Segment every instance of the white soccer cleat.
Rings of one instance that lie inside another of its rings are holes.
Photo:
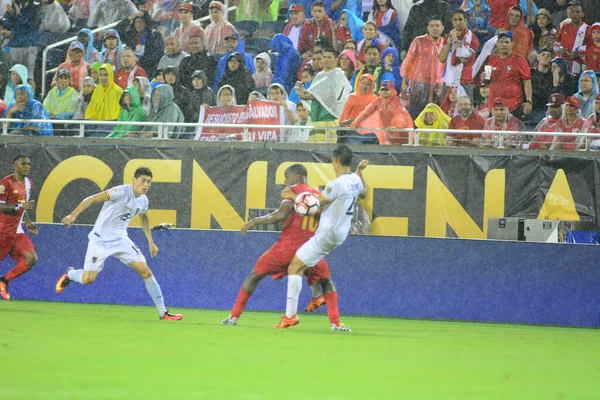
[[[342,324],[338,325],[332,323],[331,326],[331,331],[351,332],[352,332],[352,329]]]
[[[234,317],[232,318],[230,317],[223,320],[222,319],[222,324],[225,325],[233,326],[237,326],[238,320],[238,318]]]

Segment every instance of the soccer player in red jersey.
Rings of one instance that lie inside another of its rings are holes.
[[[39,228],[32,223],[25,211],[33,209],[34,201],[30,199],[32,183],[28,177],[31,166],[30,160],[26,155],[20,154],[13,159],[13,165],[14,173],[0,180],[0,262],[8,255],[18,264],[5,275],[0,276],[0,295],[6,300],[10,300],[8,289],[9,282],[29,271],[37,263],[38,257],[33,244],[22,228],[23,219],[28,231],[33,234],[38,234]]]
[[[278,210],[268,215],[256,218],[245,224],[241,231],[242,234],[246,234],[248,230],[257,225],[262,225],[284,221],[283,231],[275,244],[259,258],[254,268],[244,281],[238,295],[230,316],[222,321],[222,325],[236,325],[249,299],[254,292],[258,284],[265,276],[269,275],[275,280],[280,279],[287,274],[289,264],[300,246],[301,246],[313,236],[318,226],[318,220],[312,216],[302,216],[294,213],[294,200],[297,195],[303,192],[311,192],[318,196],[319,192],[306,184],[307,171],[305,167],[299,164],[294,164],[285,170],[285,183],[286,187],[281,193],[282,201]],[[340,323],[337,292],[331,279],[329,269],[325,260],[321,259],[314,267],[307,270],[305,276],[309,285],[320,284],[323,290],[324,295],[312,299],[305,311],[313,311],[326,304],[328,305],[328,315],[332,330],[339,331],[352,331]]]

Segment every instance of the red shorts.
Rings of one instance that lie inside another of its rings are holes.
[[[288,267],[292,260],[297,250],[303,244],[293,245],[277,242],[266,252],[258,260],[254,268],[257,275],[261,276],[270,275],[272,279],[277,280],[287,275],[288,271]],[[331,277],[327,262],[322,258],[315,266],[307,269],[305,274],[308,284],[312,285],[322,279]]]
[[[0,261],[7,257],[6,256],[10,254],[11,258],[16,262],[23,260],[26,253],[30,251],[35,251],[35,248],[29,237],[24,233],[21,233],[13,235],[0,235]]]

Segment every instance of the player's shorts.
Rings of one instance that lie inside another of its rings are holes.
[[[35,251],[35,247],[26,233],[20,233],[19,234],[9,235],[0,235],[0,262],[9,254],[16,263],[24,259],[26,252]]]
[[[109,240],[105,240],[101,241],[90,238],[84,261],[84,270],[93,271],[101,271],[107,258],[111,256],[117,258],[123,263],[128,265],[132,262],[147,262],[140,249],[135,245],[131,239],[126,237]],[[92,232],[90,236],[94,234]]]
[[[301,261],[309,268],[315,267],[319,261],[323,259],[328,253],[337,247],[340,243],[333,242],[325,236],[321,236],[315,235],[305,243],[297,250],[296,254]]]
[[[254,268],[255,273],[261,276],[270,275],[273,280],[278,280],[288,274],[288,267],[292,260],[296,252],[298,246],[277,242],[266,252],[258,260]],[[308,284],[311,285],[322,279],[330,277],[330,272],[326,261],[323,259],[313,267],[307,270],[305,274]]]

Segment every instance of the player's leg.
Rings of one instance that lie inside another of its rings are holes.
[[[6,275],[0,277],[0,295],[6,300],[10,300],[10,295],[8,291],[8,286],[10,282],[29,271],[38,261],[38,257],[32,242],[26,234],[17,234],[13,242],[9,253],[12,259],[17,263],[14,268],[9,271]]]
[[[145,261],[131,261],[128,265],[137,272],[144,281],[147,291],[152,299],[159,313],[160,319],[169,320],[181,320],[184,316],[181,314],[173,314],[169,313],[165,306],[161,289],[155,277]]]
[[[285,328],[296,325],[300,322],[297,314],[299,294],[301,293],[303,275],[307,267],[301,259],[295,254],[288,268],[288,283],[286,303],[286,310],[285,314],[280,321],[275,327],[278,328]]]
[[[313,312],[326,305],[326,301],[322,290],[322,286],[318,282],[310,286],[312,296],[310,302],[307,306],[304,311],[307,312]]]
[[[338,300],[338,297],[335,285],[333,283],[328,265],[325,259],[321,259],[314,267],[308,269],[306,275],[307,282],[311,285],[317,285],[323,288],[324,298],[327,305],[327,313],[329,318],[331,330],[338,331],[343,331],[350,332],[351,329],[340,323]]]
[[[237,325],[238,320],[245,308],[249,299],[254,292],[259,282],[263,279],[265,275],[259,275],[253,270],[246,278],[243,283],[239,291],[235,302],[229,317],[222,321],[222,325],[231,325],[233,326]]]
[[[102,269],[106,258],[113,254],[111,250],[105,249],[101,242],[89,240],[87,249],[84,261],[84,265],[83,269],[76,269],[69,267],[66,271],[57,281],[55,287],[56,294],[61,294],[71,282],[75,282],[84,285],[92,284],[96,279],[98,274]]]

